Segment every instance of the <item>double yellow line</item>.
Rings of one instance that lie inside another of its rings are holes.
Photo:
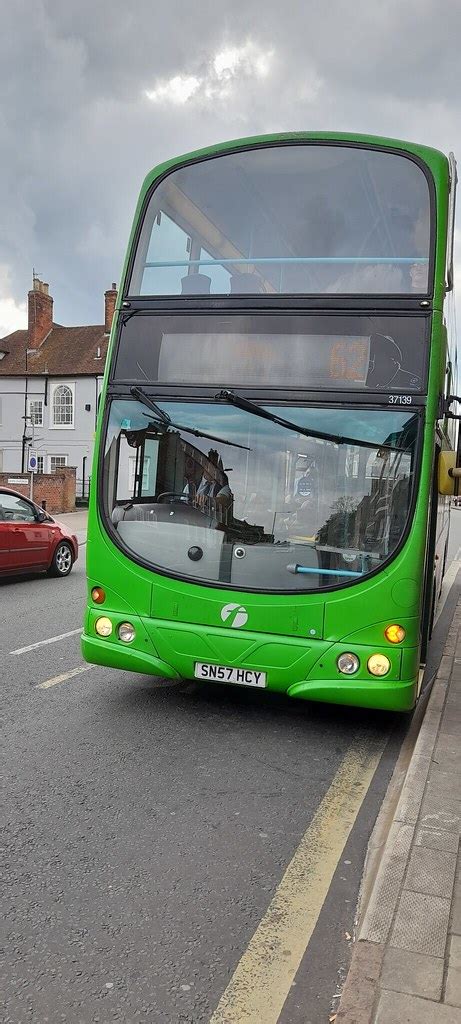
[[[276,1024],[328,893],[337,865],[380,760],[387,738],[376,734],[357,741],[345,756],[329,788],[287,868],[264,917],[255,932],[210,1020],[210,1024]]]

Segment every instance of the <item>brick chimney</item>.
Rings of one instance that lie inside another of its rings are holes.
[[[29,349],[37,349],[50,332],[53,326],[53,299],[49,294],[49,284],[42,282],[39,278],[34,276],[33,281],[33,289],[28,292],[28,345]]]
[[[117,290],[116,283],[112,283],[112,288],[105,291],[105,334],[109,334],[111,329],[117,297]]]

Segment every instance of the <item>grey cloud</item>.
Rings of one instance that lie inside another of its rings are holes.
[[[287,129],[340,129],[407,138],[461,153],[458,101],[461,83],[458,58],[461,12],[458,0],[448,0],[441,11],[435,0],[349,2],[334,0],[328,6],[315,3],[281,5],[279,0],[207,0],[195,5],[173,0],[164,5],[145,0],[134,3],[45,0],[18,0],[2,9],[2,39],[0,43],[0,93],[3,97],[0,130],[0,263],[9,267],[15,300],[22,301],[30,284],[32,264],[48,279],[56,302],[56,317],[65,323],[101,321],[103,288],[118,277],[139,187],[147,170],[167,157],[228,138]],[[213,84],[212,59],[223,47],[242,46],[248,40],[273,56],[267,78],[252,77],[241,67],[227,85],[227,96],[207,95],[206,83]],[[175,75],[196,76],[205,83],[183,106],[149,102],[144,91]]]

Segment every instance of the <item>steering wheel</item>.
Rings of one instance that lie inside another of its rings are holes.
[[[190,496],[181,492],[163,492],[157,496],[156,501],[158,503],[171,503],[176,500],[181,500],[182,502],[186,502],[190,503]]]

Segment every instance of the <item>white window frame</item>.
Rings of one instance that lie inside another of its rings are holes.
[[[50,390],[50,419],[49,428],[55,430],[67,430],[75,428],[75,383],[63,380],[54,382]],[[72,419],[71,423],[63,424],[56,424],[54,421],[54,405],[55,395],[57,390],[62,387],[68,388],[72,396]]]
[[[60,470],[61,469],[67,467],[68,463],[68,455],[60,453],[55,453],[49,456],[49,472],[50,474]],[[53,469],[52,464],[52,460],[57,458],[66,460],[63,464]]]
[[[136,456],[128,456],[128,491],[131,496],[134,492],[136,465]],[[150,464],[150,456],[147,456],[144,460],[143,468],[142,491],[146,491],[149,486]]]
[[[31,422],[35,426],[43,427],[43,417],[44,403],[43,398],[39,397],[29,398],[28,403],[28,414]],[[32,405],[40,405],[40,419],[32,421]]]
[[[37,455],[37,471],[36,469],[37,474],[44,474],[45,470],[45,456],[43,455]]]

